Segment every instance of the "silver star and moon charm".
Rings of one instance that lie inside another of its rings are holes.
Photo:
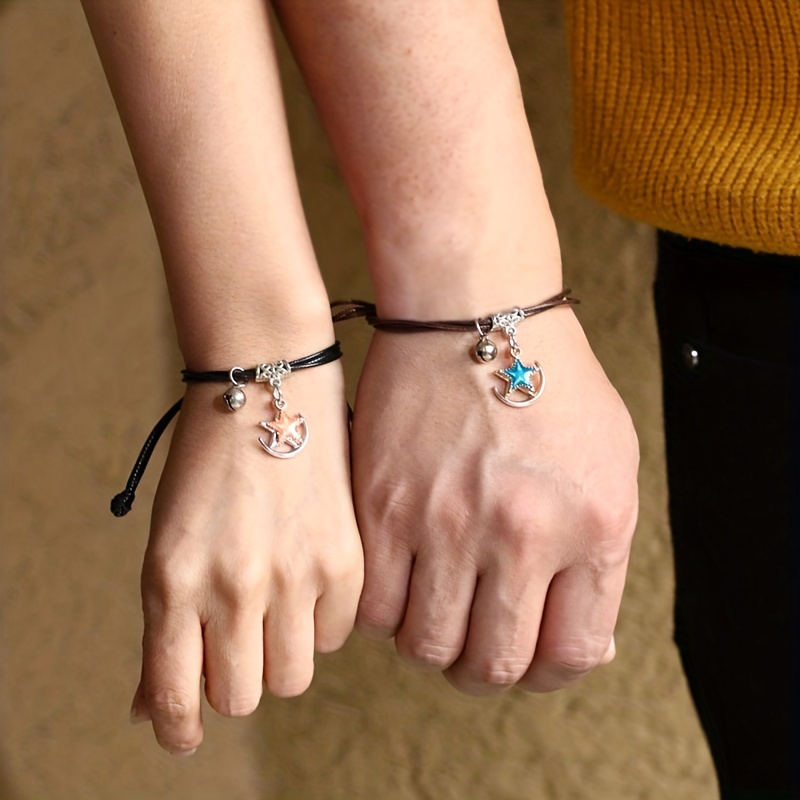
[[[535,360],[532,366],[528,366],[522,363],[519,358],[515,357],[511,365],[494,373],[506,381],[506,388],[501,392],[496,386],[493,390],[498,399],[507,405],[514,407],[526,407],[536,401],[544,389],[545,385],[545,375],[539,363]],[[525,397],[525,399],[517,400],[513,399],[516,392]]]
[[[540,364],[535,360],[532,365],[525,365],[520,358],[521,350],[516,340],[516,326],[525,318],[520,308],[493,316],[490,331],[501,331],[507,337],[512,364],[494,373],[507,383],[503,391],[495,387],[493,390],[498,399],[506,405],[519,408],[529,406],[539,398],[545,387],[545,374]],[[480,322],[476,320],[476,324],[480,338],[474,349],[474,354],[478,360],[489,363],[498,356],[498,348],[481,327]]]
[[[268,437],[259,437],[258,440],[263,449],[271,456],[282,459],[292,458],[301,452],[307,444],[309,436],[308,422],[301,414],[291,414],[285,410],[286,402],[282,392],[282,380],[292,372],[288,362],[281,361],[273,364],[261,364],[256,369],[256,383],[269,383],[272,390],[272,404],[275,410],[275,419],[262,421],[258,424],[269,433]],[[245,382],[236,380],[236,372],[245,372],[240,367],[234,367],[229,374],[232,385],[223,396],[224,401],[230,410],[235,411],[243,407],[247,401],[243,388]]]
[[[270,433],[269,441],[265,441],[264,437],[259,437],[259,442],[266,452],[277,458],[286,459],[296,456],[306,445],[308,441],[308,423],[301,414],[292,414],[285,412],[282,408],[277,410],[275,419],[268,421],[262,421],[258,424]]]
[[[282,459],[292,458],[300,453],[308,443],[309,431],[307,422],[301,414],[291,414],[285,411],[286,402],[282,392],[282,380],[292,372],[288,362],[282,361],[273,364],[262,364],[256,368],[256,382],[269,384],[272,388],[272,403],[277,414],[272,421],[262,421],[258,424],[270,433],[269,441],[260,436],[258,442],[269,455]]]

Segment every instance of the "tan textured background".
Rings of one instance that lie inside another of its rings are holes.
[[[209,712],[206,743],[194,759],[175,762],[155,747],[148,726],[128,726],[128,703],[137,678],[139,634],[138,572],[160,453],[139,495],[136,513],[123,521],[110,517],[107,501],[120,489],[148,427],[179,393],[176,353],[157,251],[133,168],[80,8],[75,0],[14,0],[0,4],[2,223],[2,276],[0,280],[0,368],[2,372],[2,589],[0,800],[215,800],[456,799],[710,800],[715,794],[712,771],[670,639],[671,559],[667,537],[657,358],[649,291],[653,258],[650,232],[592,205],[576,188],[569,169],[568,79],[559,0],[506,0],[502,3],[563,244],[568,281],[586,301],[579,312],[602,361],[631,408],[642,442],[642,511],[628,589],[618,631],[618,660],[574,690],[542,697],[513,692],[499,699],[471,699],[458,695],[436,676],[416,674],[398,663],[392,647],[353,638],[342,653],[319,659],[315,684],[304,697],[289,701],[266,700],[249,720],[224,720]],[[366,295],[358,228],[297,73],[285,58],[288,103],[304,197],[321,263],[332,295]],[[354,326],[345,333],[351,385],[368,335]]]

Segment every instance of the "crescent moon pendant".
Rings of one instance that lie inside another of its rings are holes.
[[[272,456],[281,459],[289,459],[298,455],[305,447],[309,438],[309,431],[307,421],[301,416],[303,427],[303,435],[301,443],[296,447],[287,451],[282,451],[277,449],[277,437],[273,434],[271,443],[266,442],[263,437],[259,437],[258,441],[265,451]]]
[[[546,384],[546,379],[545,374],[538,362],[534,362],[538,370],[541,377],[538,388],[529,390],[527,389],[520,389],[516,391],[522,391],[529,396],[527,399],[518,401],[513,400],[494,386],[493,390],[498,399],[505,404],[512,407],[520,408],[530,406],[541,396]]]

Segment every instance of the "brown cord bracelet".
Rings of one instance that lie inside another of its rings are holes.
[[[374,304],[358,300],[339,301],[331,304],[334,322],[363,317],[369,325],[378,330],[390,332],[413,333],[432,331],[465,332],[476,331],[479,339],[470,352],[478,362],[490,362],[497,358],[499,351],[498,347],[488,334],[495,331],[501,332],[506,338],[511,363],[499,370],[495,371],[495,375],[507,383],[503,391],[495,387],[493,391],[497,398],[506,405],[516,408],[529,406],[540,397],[545,387],[545,373],[538,361],[526,365],[521,359],[521,349],[516,338],[517,326],[527,318],[560,306],[576,305],[580,301],[571,297],[571,290],[565,287],[560,293],[535,305],[515,308],[489,317],[470,320],[431,321],[400,319],[386,319],[379,317]]]
[[[378,317],[375,304],[359,300],[341,300],[331,304],[331,309],[342,308],[332,314],[334,323],[363,317],[367,323],[375,329],[396,332],[420,332],[435,330],[458,332],[471,331],[477,328],[482,333],[489,333],[493,328],[495,317],[480,318],[472,320],[428,321],[401,319],[386,319]],[[562,305],[575,305],[580,303],[579,299],[571,297],[571,289],[565,288],[558,294],[538,304],[518,309],[524,319]]]

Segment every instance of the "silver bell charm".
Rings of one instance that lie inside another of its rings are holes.
[[[484,335],[479,340],[475,347],[475,354],[478,359],[483,362],[492,362],[497,356],[498,352],[498,348],[491,339]]]
[[[222,396],[228,408],[233,411],[241,409],[246,404],[246,396],[243,390],[237,386],[233,386]]]
[[[223,399],[226,405],[232,412],[240,409],[246,404],[246,395],[241,387],[245,385],[245,382],[239,383],[233,375],[237,371],[244,372],[243,368],[235,367],[230,370],[229,375],[232,385],[223,395]]]

